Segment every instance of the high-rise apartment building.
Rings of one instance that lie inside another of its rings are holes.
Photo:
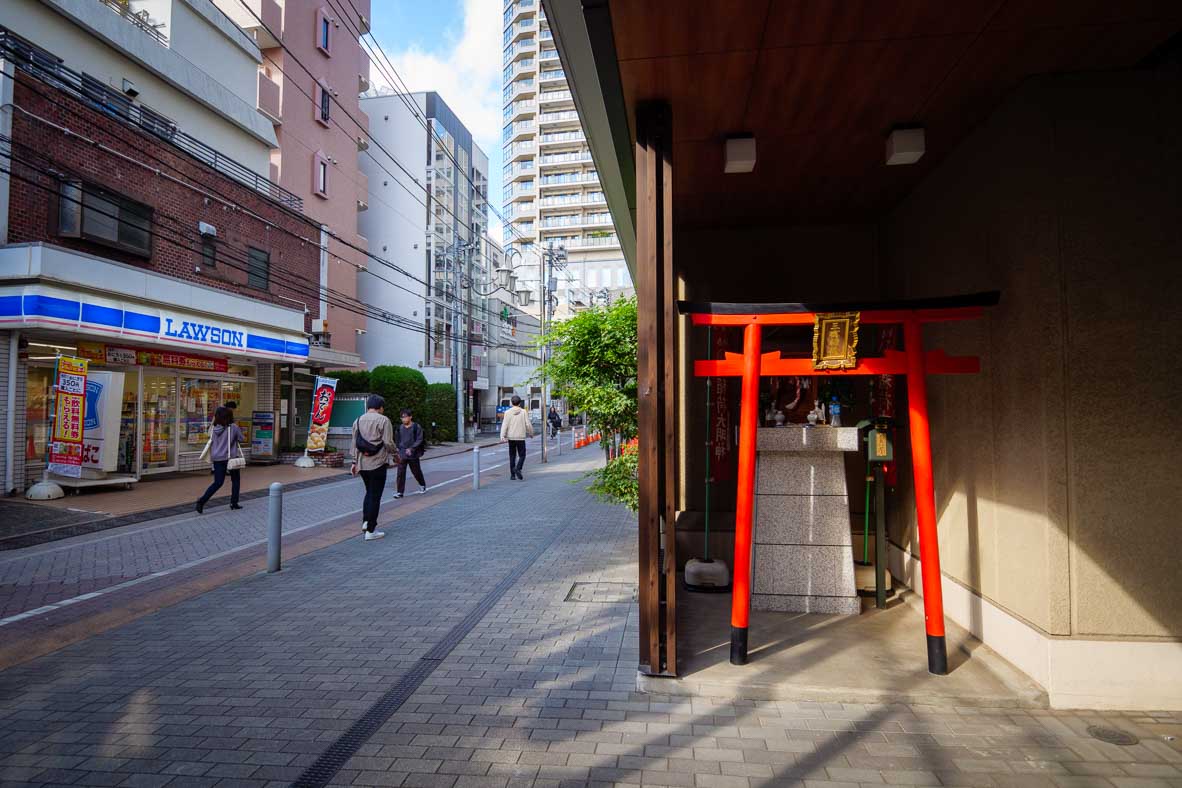
[[[556,315],[560,317],[582,307],[634,293],[632,283],[554,42],[539,0],[506,0],[504,7],[503,135],[504,155],[504,240],[506,248],[516,247],[523,253],[517,264],[537,265],[539,247],[564,246],[568,253],[568,264],[558,275]]]

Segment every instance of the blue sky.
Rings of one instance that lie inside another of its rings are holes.
[[[372,0],[372,32],[379,46],[390,58],[399,75],[411,91],[436,90],[472,132],[478,144],[489,157],[490,203],[499,211],[501,207],[502,184],[501,121],[502,0]],[[375,62],[371,67],[371,81],[376,88],[388,82]],[[490,235],[499,242],[501,232],[499,219],[490,214]]]

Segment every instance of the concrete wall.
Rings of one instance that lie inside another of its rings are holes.
[[[883,223],[888,294],[912,297],[1001,289],[1003,302],[984,321],[929,328],[925,340],[949,351],[982,355],[982,375],[930,380],[941,556],[946,576],[1041,634],[1079,638],[1172,639],[1182,637],[1182,587],[1176,582],[1182,552],[1176,534],[1182,495],[1172,473],[1178,442],[1173,428],[1182,420],[1182,339],[1175,314],[1182,297],[1182,243],[1178,220],[1182,197],[1182,74],[1162,71],[1048,77],[1028,81]],[[892,541],[917,555],[908,471],[904,467],[892,527]]]
[[[426,183],[427,131],[398,96],[382,96],[361,100],[362,109],[371,117],[371,133],[375,143],[361,161],[361,170],[369,178],[370,208],[359,217],[360,232],[368,238],[373,252],[397,264],[419,279],[427,280],[426,233],[426,210],[422,202],[422,192],[411,183],[391,177],[385,170],[401,174],[385,149],[422,182]],[[382,279],[363,273],[359,275],[359,298],[397,316],[415,322],[417,330],[371,318],[367,322],[367,334],[361,338],[358,348],[367,367],[388,364],[417,367],[426,359],[424,283],[381,269]],[[425,110],[421,93],[406,98]]]

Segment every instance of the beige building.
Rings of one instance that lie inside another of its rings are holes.
[[[530,266],[537,281],[538,247],[561,246],[567,250],[567,265],[555,274],[557,302],[554,317],[561,318],[578,309],[633,294],[632,282],[546,17],[537,0],[506,0],[504,7],[504,174],[505,248],[516,247],[524,253],[518,264]]]

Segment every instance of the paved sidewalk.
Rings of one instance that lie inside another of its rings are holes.
[[[640,784],[706,787],[789,785],[810,788],[928,785],[1034,788],[1182,788],[1182,753],[1163,737],[1181,722],[1176,714],[1105,714],[770,701],[732,702],[636,693],[635,517],[596,502],[571,480],[592,463],[577,455],[547,467],[527,466],[526,483],[504,481],[451,498],[400,521],[385,540],[367,543],[356,538],[291,562],[279,575],[256,575],[0,674],[0,781],[3,785],[252,786],[306,785],[423,786]],[[1092,723],[1120,728],[1142,737],[1134,747],[1105,744],[1087,734]]]

